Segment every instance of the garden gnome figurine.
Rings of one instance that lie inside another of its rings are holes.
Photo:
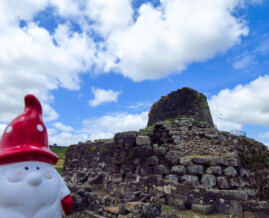
[[[25,107],[24,112],[13,120],[6,128],[2,136],[0,143],[0,218],[59,218],[63,215],[67,215],[71,213],[73,207],[73,203],[70,196],[70,192],[62,178],[54,168],[53,165],[57,163],[58,157],[48,148],[48,142],[47,131],[42,119],[42,108],[40,103],[34,95],[27,95],[25,98]]]

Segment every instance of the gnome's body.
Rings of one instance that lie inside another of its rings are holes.
[[[7,218],[59,218],[63,215],[67,215],[71,213],[73,206],[72,200],[70,196],[70,192],[62,178],[54,168],[53,166],[58,161],[58,157],[54,153],[49,150],[46,128],[42,120],[42,110],[39,101],[32,95],[25,96],[25,108],[24,113],[17,117],[8,125],[3,134],[0,143],[0,217]]]

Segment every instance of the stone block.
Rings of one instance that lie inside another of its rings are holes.
[[[228,158],[229,165],[235,167],[239,166],[240,162],[238,158]]]
[[[192,160],[193,163],[196,164],[207,165],[209,163],[209,159],[205,157],[193,157]]]
[[[243,209],[242,205],[239,201],[235,200],[231,200],[230,203],[229,214],[234,216],[243,217]]]
[[[204,169],[203,165],[194,165],[192,166],[187,166],[187,171],[189,174],[196,175],[202,175],[204,170]]]
[[[230,179],[231,189],[238,189],[240,187],[239,182],[240,181],[236,178],[232,178]]]
[[[135,143],[135,139],[125,139],[124,142],[124,146],[127,148],[134,147],[136,142]]]
[[[228,178],[227,178],[223,176],[219,177],[217,177],[217,183],[219,188],[222,189],[229,189],[230,188],[230,184]]]
[[[166,175],[170,172],[169,171],[164,165],[156,165],[158,166],[154,166],[153,169],[153,174],[158,175]]]
[[[170,174],[164,177],[165,182],[166,181],[169,182],[178,183],[179,181],[179,177],[176,175],[175,175]]]
[[[152,157],[147,157],[145,161],[145,165],[148,166],[154,166],[158,165],[158,158],[155,156],[150,156]]]
[[[180,182],[185,183],[186,183],[190,184],[193,188],[197,187],[200,183],[199,182],[199,178],[197,176],[189,175],[184,175],[180,177]]]
[[[183,175],[187,172],[186,171],[185,167],[180,165],[175,165],[177,166],[173,166],[171,170],[171,173],[177,175]]]
[[[137,136],[136,139],[136,145],[139,146],[149,146],[150,144],[150,140],[148,136]]]
[[[155,204],[151,204],[147,203],[143,205],[143,209],[142,214],[143,217],[148,217],[148,218],[152,217],[156,217],[160,215],[161,213],[161,205]]]
[[[237,176],[237,172],[234,167],[228,167],[224,169],[223,172],[225,176],[230,177],[236,177]]]
[[[229,205],[223,202],[218,201],[214,201],[213,200],[212,205],[214,209],[217,213],[225,214],[229,214]]]
[[[165,147],[153,147],[153,153],[157,156],[161,157],[165,156],[166,152],[167,152],[167,148]]]
[[[131,211],[131,210],[135,205],[142,204],[142,205],[146,203],[142,202],[138,202],[140,201],[136,202],[131,202],[125,203],[125,209],[129,211]]]
[[[182,200],[177,198],[169,197],[167,200],[168,205],[172,206],[179,210],[185,210],[187,209],[183,201]]]
[[[184,166],[188,166],[193,165],[192,160],[190,157],[181,157],[180,160],[180,164]]]
[[[171,166],[176,165],[178,165],[179,159],[178,157],[171,155],[166,155],[165,158],[166,163]]]
[[[137,137],[138,133],[137,131],[128,131],[124,132],[116,133],[114,137],[114,140],[123,139],[135,139]]]
[[[143,146],[139,147],[132,148],[135,149],[136,153],[138,157],[147,157],[152,156],[153,153],[152,150],[151,146]],[[132,150],[131,148],[130,150]]]
[[[222,168],[219,166],[212,166],[208,168],[207,167],[206,173],[211,174],[218,176],[222,174]]]
[[[216,184],[216,179],[214,175],[212,175],[204,174],[202,177],[201,181],[202,185],[206,187],[207,188],[213,188]]]
[[[192,210],[192,211],[201,213],[205,215],[207,215],[214,212],[213,206],[211,205],[206,205],[192,204],[191,208]]]

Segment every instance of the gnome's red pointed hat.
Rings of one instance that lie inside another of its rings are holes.
[[[48,140],[47,131],[42,119],[42,108],[40,103],[36,97],[32,95],[26,95],[24,101],[25,99],[25,107],[24,112],[13,120],[6,128],[2,136],[0,143],[0,165],[5,164],[24,161],[38,161],[45,162],[51,164],[56,164],[58,160],[58,156],[49,150],[48,144]]]

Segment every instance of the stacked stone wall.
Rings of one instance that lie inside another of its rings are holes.
[[[151,202],[170,205],[180,209],[196,209],[200,207],[207,207],[211,210],[225,214],[240,215],[254,207],[252,200],[268,199],[268,178],[269,173],[268,166],[268,150],[264,145],[252,139],[219,131],[206,122],[198,122],[193,118],[184,118],[170,122],[159,123],[152,127],[144,130],[119,133],[112,139],[70,146],[68,150],[62,174],[73,192],[77,194],[78,188],[90,186],[92,190],[104,193],[114,199],[114,203],[121,203],[133,201]],[[88,196],[87,200],[81,201],[85,207],[92,207]],[[269,210],[264,209],[261,213],[269,214]]]
[[[152,105],[149,113],[148,126],[151,126],[159,121],[163,121],[171,118],[175,118],[179,116],[182,117],[186,116],[187,117],[192,117],[205,122],[209,124],[210,126],[214,126],[207,100],[206,96],[190,88],[183,88],[172,92],[166,96],[161,97],[161,99]]]

